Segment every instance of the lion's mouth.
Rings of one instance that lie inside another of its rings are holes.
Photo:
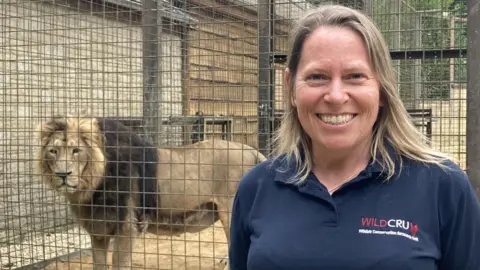
[[[75,189],[77,188],[78,184],[76,185],[72,185],[68,183],[68,180],[72,173],[73,172],[70,171],[66,172],[55,172],[55,176],[60,180],[60,184],[56,187],[59,188],[63,188],[63,187]]]
[[[66,186],[72,188],[77,188],[78,185],[72,185],[65,183],[64,183],[60,186],[63,187],[61,186]]]
[[[79,186],[77,185],[72,185],[65,182],[67,181],[63,181],[60,185],[57,186],[57,188],[63,188],[63,187],[75,189]]]

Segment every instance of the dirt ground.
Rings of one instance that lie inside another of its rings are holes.
[[[170,269],[174,270],[223,269],[223,265],[218,262],[227,256],[227,249],[226,238],[221,223],[218,222],[213,226],[199,233],[193,234],[184,234],[173,237],[165,237],[148,234],[137,239],[134,250],[132,269]],[[69,259],[58,259],[47,265],[44,269],[49,270],[57,269],[60,270],[87,270],[92,269],[92,257],[89,255],[82,255],[79,257]],[[111,263],[111,250],[109,254],[108,262]]]

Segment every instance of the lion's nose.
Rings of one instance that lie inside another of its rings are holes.
[[[67,176],[71,174],[73,172],[56,172],[56,176],[59,177],[64,181],[66,180]]]

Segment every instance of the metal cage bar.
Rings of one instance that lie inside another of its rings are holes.
[[[159,41],[161,37],[162,28],[161,27],[162,18],[160,16],[159,6],[161,1],[149,0],[143,0],[142,17],[143,45],[143,85],[144,89],[143,96],[143,105],[144,131],[147,137],[151,139],[154,142],[161,143],[158,135],[161,134],[162,127],[161,118],[161,110],[159,109],[162,97],[161,88],[158,86],[162,85],[160,73],[161,49],[159,49]]]
[[[468,35],[467,70],[467,114],[466,137],[467,151],[466,155],[467,171],[469,178],[477,193],[477,195],[480,199],[480,112],[480,61],[477,59],[480,54],[480,33],[479,29],[480,25],[480,2],[477,0],[468,0],[468,8],[467,31]]]
[[[273,91],[272,86],[274,77],[272,73],[272,66],[271,55],[274,47],[272,35],[273,29],[273,22],[272,17],[274,5],[274,0],[258,0],[258,45],[259,49],[258,62],[258,133],[258,145],[261,152],[267,155],[270,151],[269,144],[272,131],[271,128],[271,120],[273,109]]]

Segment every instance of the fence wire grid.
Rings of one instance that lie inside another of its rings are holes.
[[[414,122],[430,139],[435,148],[450,153],[466,170],[468,145],[480,145],[474,138],[467,144],[467,115],[477,119],[480,114],[473,108],[467,110],[467,93],[478,92],[479,81],[469,77],[479,75],[478,65],[467,65],[467,60],[478,59],[478,49],[467,52],[469,37],[480,47],[480,20],[478,15],[469,17],[467,0],[351,0],[336,1],[308,0],[102,0],[3,0],[0,4],[0,82],[2,100],[0,104],[0,167],[2,178],[0,185],[0,261],[2,269],[38,268],[47,269],[92,269],[91,238],[76,223],[65,199],[41,183],[35,169],[36,152],[40,146],[35,137],[36,128],[54,115],[86,115],[100,119],[112,119],[121,122],[141,138],[161,147],[186,147],[194,143],[211,139],[240,143],[267,155],[271,137],[285,108],[282,84],[286,58],[287,35],[293,20],[309,9],[324,3],[337,3],[360,9],[371,16],[386,38],[397,72],[400,93]],[[227,242],[222,222],[217,218],[202,230],[171,235],[156,235],[150,232],[137,238],[132,259],[134,267],[148,269],[223,269],[222,259],[227,256]],[[212,187],[199,177],[191,182],[179,178],[180,191],[189,183],[196,187]],[[186,172],[205,160],[196,159],[177,168]],[[205,203],[201,197],[179,192],[175,194],[197,202],[195,206]],[[467,19],[476,20],[477,26],[468,28]],[[208,209],[221,213],[223,204]],[[229,191],[219,194],[233,199],[233,193]],[[214,154],[207,149],[203,157]],[[186,206],[172,203],[173,208]]]

